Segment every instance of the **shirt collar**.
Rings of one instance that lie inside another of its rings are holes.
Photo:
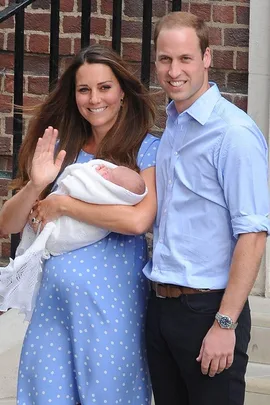
[[[210,81],[210,88],[200,97],[186,110],[183,112],[187,113],[202,125],[204,125],[208,120],[217,102],[221,96],[220,92],[216,84]],[[173,118],[182,114],[178,114],[174,102],[175,101],[171,101],[167,107],[166,111],[169,116]]]

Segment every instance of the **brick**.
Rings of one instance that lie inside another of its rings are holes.
[[[74,41],[74,53],[77,54],[81,49],[81,38],[75,38]],[[96,44],[97,42],[102,43],[102,40],[97,41],[96,39],[92,38],[90,38],[90,45]],[[106,41],[108,44],[108,42],[110,43],[109,47],[111,47],[111,41]]]
[[[74,9],[74,0],[60,0],[60,10],[63,12],[72,12]]]
[[[91,34],[98,35],[100,35],[105,36],[106,32],[106,20],[102,18],[93,18],[92,16],[91,21]]]
[[[4,34],[2,33],[0,33],[0,49],[4,49]]]
[[[13,134],[13,118],[11,117],[6,117],[5,120],[5,133],[8,134]]]
[[[8,69],[13,69],[14,63],[14,58],[13,54],[5,52],[3,52],[1,53],[0,62],[0,70],[6,71]]]
[[[1,136],[0,139],[0,155],[4,155],[12,153],[11,152],[11,138],[6,136]]]
[[[222,91],[226,91],[226,76],[225,72],[224,72],[211,68],[209,72],[209,77],[210,81],[214,81],[218,86],[221,92]]]
[[[12,97],[8,95],[6,95],[0,94],[0,112],[3,113],[10,113],[12,110]]]
[[[24,68],[24,73],[34,74],[39,75],[48,75],[49,69],[49,59],[48,55],[35,55],[27,54],[25,55]]]
[[[79,33],[81,28],[81,19],[80,17],[70,16],[64,16],[63,23],[63,32],[66,33]],[[102,18],[91,17],[90,25],[91,29],[91,33],[97,35],[105,35],[106,31],[106,19]]]
[[[6,74],[4,78],[4,91],[7,93],[13,93],[14,89],[14,76],[10,74]]]
[[[3,197],[7,196],[8,194],[8,190],[7,190],[9,182],[9,180],[7,179],[1,179],[0,177],[0,196]]]
[[[75,38],[74,41],[74,53],[76,54],[80,51],[81,47],[81,39],[79,38]]]
[[[14,51],[15,45],[15,34],[13,32],[9,32],[7,36],[7,41],[6,50],[10,51]]]
[[[202,19],[207,22],[211,20],[211,5],[209,4],[202,4],[194,3],[196,4],[191,4],[190,8],[190,12],[195,14]]]
[[[233,69],[233,60],[234,52],[232,51],[218,50],[214,50],[213,53],[213,66],[214,68],[227,69]]]
[[[213,45],[222,45],[222,30],[219,28],[213,27],[209,27],[209,40],[210,46]]]
[[[226,93],[222,93],[222,96],[227,100],[232,103],[233,103],[234,98],[232,94]]]
[[[28,92],[32,94],[39,95],[43,95],[48,93],[49,85],[49,78],[44,76],[34,77],[29,76],[28,79]]]
[[[111,15],[112,17],[113,13],[113,2],[111,1],[101,1],[101,14]],[[123,5],[122,7],[122,13],[123,11]]]
[[[45,53],[49,53],[49,36],[47,35],[34,34],[30,34],[29,37],[29,51],[33,53],[40,53],[44,54]]]
[[[227,84],[227,88],[229,92],[247,94],[248,92],[248,73],[234,72],[228,74]]]
[[[73,60],[73,57],[69,56],[63,56],[65,57],[60,57],[59,60],[59,71],[61,75],[65,69],[66,70]]]
[[[248,62],[249,56],[248,52],[244,52],[238,51],[237,54],[236,65],[236,69],[239,70],[243,70],[248,71]]]
[[[152,5],[153,3],[153,9],[152,7],[153,12],[153,16],[156,17],[160,18],[166,14],[166,2],[163,0],[153,0]],[[136,4],[135,0],[134,3]]]
[[[237,3],[244,3],[249,4],[250,0],[225,0],[225,1],[232,2],[236,2],[237,1]]]
[[[8,19],[1,23],[1,29],[4,29],[9,28],[13,29],[15,25],[14,20],[15,22],[14,16],[9,18]]]
[[[81,23],[81,19],[80,17],[70,16],[64,16],[63,19],[63,32],[66,33],[79,33],[80,31]]]
[[[13,160],[12,156],[6,156],[7,160],[6,170],[9,172],[12,172],[13,164]]]
[[[123,53],[122,55],[125,60],[130,61],[141,61],[141,49],[142,45],[139,43],[122,43],[123,49]]]
[[[139,2],[132,0],[126,0],[125,3],[124,11],[124,15],[131,17],[142,17],[143,15],[143,2]],[[153,16],[161,18],[165,13],[166,15],[166,2],[163,0],[153,0],[152,4]]]
[[[189,12],[190,9],[189,4],[190,3],[182,3],[182,5],[181,10],[185,12]]]
[[[6,48],[8,51],[12,51],[13,52],[15,48],[15,34],[13,32],[9,32],[7,36],[7,44]],[[24,49],[26,49],[26,39],[27,39],[25,35],[24,40]]]
[[[240,96],[235,96],[234,103],[235,105],[244,111],[247,112],[248,103],[248,99],[247,95],[242,95]]]
[[[243,28],[230,28],[226,29],[225,27],[224,32],[224,45],[227,46],[244,47],[248,47],[249,45],[249,29]]]
[[[235,7],[231,6],[213,5],[213,20],[214,22],[225,23],[230,24],[234,22],[234,8]]]
[[[9,171],[10,173],[12,166],[12,158],[11,154],[7,155],[4,155],[0,156],[0,172],[1,170],[5,171]],[[0,139],[1,141],[1,137]]]
[[[25,96],[23,98],[23,103],[24,107],[35,107],[43,101],[44,101],[44,97],[37,96],[33,97]]]
[[[96,13],[97,11],[97,0],[92,0],[91,3],[91,11],[92,13]],[[82,10],[82,3],[81,1],[77,1],[77,3],[78,11],[81,12]],[[102,6],[103,2],[103,0],[101,3]],[[103,12],[102,13],[103,15]]]
[[[32,2],[32,9],[41,9],[46,10],[50,9],[50,7],[51,1],[49,0],[36,0],[36,2],[35,0],[33,4]],[[66,1],[68,0],[64,0]]]
[[[236,9],[236,20],[238,24],[243,24],[249,26],[249,21],[250,9],[249,7],[241,6],[237,6]]]
[[[151,96],[152,96],[158,107],[159,106],[164,106],[164,110],[165,108],[166,100],[167,98],[166,93],[162,90],[152,90],[151,92]]]
[[[155,122],[156,127],[157,127],[163,130],[165,128],[167,115],[166,116],[166,111],[165,106],[163,109],[159,109],[157,112]]]
[[[48,32],[50,31],[50,14],[46,13],[37,13],[31,14],[26,12],[25,15],[25,30],[39,31]]]
[[[103,45],[109,48],[112,48],[112,41],[110,40],[99,40],[99,44]],[[91,45],[92,43],[92,38],[91,40]],[[94,39],[93,40],[94,42]]]
[[[122,38],[141,38],[142,36],[142,22],[134,21],[122,21]]]
[[[62,55],[67,55],[71,54],[71,43],[72,43],[70,38],[60,38],[59,41],[59,53]]]

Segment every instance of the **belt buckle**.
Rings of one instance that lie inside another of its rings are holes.
[[[155,294],[157,298],[161,298],[165,299],[166,297],[163,296],[158,294],[158,291],[159,283],[156,283],[156,285]]]

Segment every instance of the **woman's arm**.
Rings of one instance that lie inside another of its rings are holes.
[[[45,187],[53,181],[57,175],[61,167],[65,155],[65,151],[60,151],[54,162],[54,152],[56,140],[58,135],[58,131],[49,126],[45,131],[43,137],[38,140],[33,159],[31,171],[31,180],[18,193],[5,203],[0,213],[0,236],[12,233],[17,233],[21,231],[27,221],[29,213],[38,197]]]
[[[99,205],[86,203],[68,196],[61,196],[53,194],[47,197],[45,200],[41,201],[34,214],[38,219],[43,221],[44,224],[57,218],[64,215],[86,223],[116,232],[124,234],[142,234],[149,230],[154,221],[157,207],[156,198],[155,175],[155,168],[151,167],[144,170],[140,173],[143,178],[148,189],[148,194],[140,203],[135,206],[113,205]]]
[[[12,233],[17,233],[21,231],[27,221],[29,213],[34,204],[42,190],[38,188],[30,180],[23,189],[22,189],[15,195],[9,200],[5,203],[0,213],[0,237]]]

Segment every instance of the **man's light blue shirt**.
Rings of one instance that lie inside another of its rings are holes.
[[[270,233],[268,179],[268,154],[266,141],[257,126],[249,116],[222,97],[216,85],[211,82],[211,87],[183,113],[178,114],[173,101],[167,108],[167,123],[158,152],[156,165],[158,209],[154,230],[154,242],[153,259],[146,265],[144,272],[149,279],[163,283],[168,283],[197,288],[206,288],[217,289],[226,287],[232,256],[239,234],[264,231]]]

